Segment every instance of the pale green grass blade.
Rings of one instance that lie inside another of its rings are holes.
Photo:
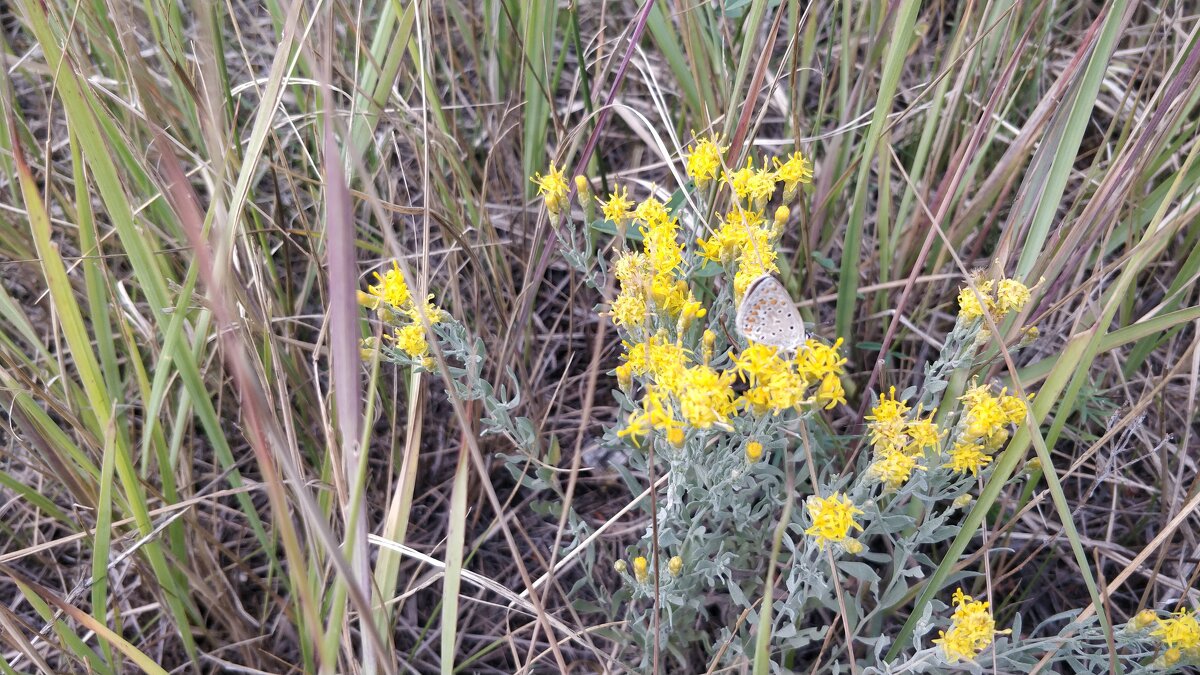
[[[1047,142],[1041,146],[1029,171],[1030,188],[1019,201],[1010,222],[1022,225],[1028,221],[1029,228],[1013,277],[1023,280],[1030,275],[1041,255],[1067,185],[1083,135],[1090,122],[1102,79],[1108,67],[1117,36],[1128,17],[1129,1],[1119,0],[1106,7],[1107,14],[1083,75],[1072,88],[1068,105],[1061,107],[1052,125],[1051,135],[1059,137],[1056,142]]]
[[[900,75],[906,61],[905,57],[912,37],[919,5],[915,0],[905,0],[897,7],[887,51],[882,66],[882,74],[872,120],[861,148],[856,185],[850,215],[847,222],[838,279],[838,295],[835,328],[835,335],[849,338],[852,334],[851,327],[857,305],[857,294],[859,283],[862,237],[872,162],[899,84]]]

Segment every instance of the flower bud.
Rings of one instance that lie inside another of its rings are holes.
[[[667,440],[674,448],[683,448],[686,439],[686,435],[683,429],[678,427],[672,427],[667,432]]]
[[[378,349],[377,340],[373,337],[368,337],[360,340],[360,356],[363,361],[370,361]]]
[[[635,579],[640,583],[646,583],[649,579],[648,563],[646,558],[642,556],[635,557],[632,565]]]
[[[380,303],[380,297],[358,290],[356,294],[357,303],[361,306],[371,310],[374,310],[378,308]]]
[[[623,363],[615,369],[619,387],[625,391],[629,391],[632,387],[632,366],[628,363]]]
[[[863,552],[864,546],[858,539],[847,539],[841,543],[846,552],[852,555],[857,555]]]
[[[574,179],[577,191],[577,196],[581,203],[589,203],[592,201],[593,197],[589,182],[585,176],[581,175],[577,175]]]
[[[745,451],[747,462],[754,463],[760,461],[764,453],[764,448],[761,442],[753,440],[746,444]]]
[[[779,237],[783,232],[790,214],[790,209],[786,206],[780,206],[775,210],[772,228],[772,237]]]
[[[701,355],[703,364],[708,365],[712,358],[716,339],[716,334],[712,330],[706,329],[703,334]]]
[[[1144,609],[1133,617],[1128,624],[1129,628],[1134,631],[1141,631],[1154,624],[1158,619],[1156,611],[1148,609]]]
[[[622,559],[618,559],[614,564],[614,570],[619,574],[624,574],[628,570],[628,566],[626,562]]]
[[[954,499],[952,503],[952,508],[957,509],[964,509],[970,505],[973,502],[974,498],[970,493],[966,493]]]
[[[678,577],[682,571],[683,561],[680,556],[673,556],[668,562],[668,571],[672,577]]]

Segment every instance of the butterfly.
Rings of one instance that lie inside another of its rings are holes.
[[[805,342],[806,334],[803,321],[788,293],[780,281],[770,274],[764,274],[751,281],[736,314],[736,328],[740,334],[751,341],[795,352]]]

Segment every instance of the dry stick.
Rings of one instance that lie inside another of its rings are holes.
[[[648,487],[593,532],[569,553],[562,558],[553,569],[550,569],[531,585],[535,589],[545,584],[576,558],[594,541],[619,521],[622,516],[636,508],[639,503],[666,482],[668,476],[661,476],[656,483]],[[528,595],[528,589],[518,594],[522,599]],[[0,557],[0,563],[4,559]]]

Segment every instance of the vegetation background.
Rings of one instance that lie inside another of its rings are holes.
[[[857,430],[866,385],[913,385],[953,319],[955,294],[967,272],[992,265],[1033,285],[1040,342],[1019,354],[1019,378],[1045,398],[1043,480],[1000,493],[988,512],[993,536],[969,543],[964,561],[990,556],[999,625],[1020,611],[1028,625],[1100,598],[1114,623],[1144,608],[1196,604],[1200,549],[1197,389],[1200,376],[1200,215],[1199,6],[1183,1],[956,0],[567,2],[554,0],[247,2],[20,0],[1,7],[0,226],[0,671],[11,672],[548,672],[622,671],[642,658],[623,637],[613,564],[648,523],[596,441],[617,414],[610,392],[619,348],[594,308],[605,300],[572,274],[528,177],[554,162],[598,178],[593,187],[668,185],[693,132],[722,131],[737,150],[778,155],[799,148],[815,160],[815,180],[789,236],[788,277],[818,335],[847,338],[849,404],[832,415],[838,429]],[[379,330],[354,306],[354,292],[392,260],[487,347],[484,377],[518,398],[542,451],[523,465],[555,486],[590,531],[605,528],[580,557],[563,560],[564,510],[506,470],[510,439],[480,436],[479,409],[449,397],[442,376],[359,359],[357,340]],[[911,602],[891,613],[895,632],[913,610]],[[700,672],[713,656],[688,654]]]

